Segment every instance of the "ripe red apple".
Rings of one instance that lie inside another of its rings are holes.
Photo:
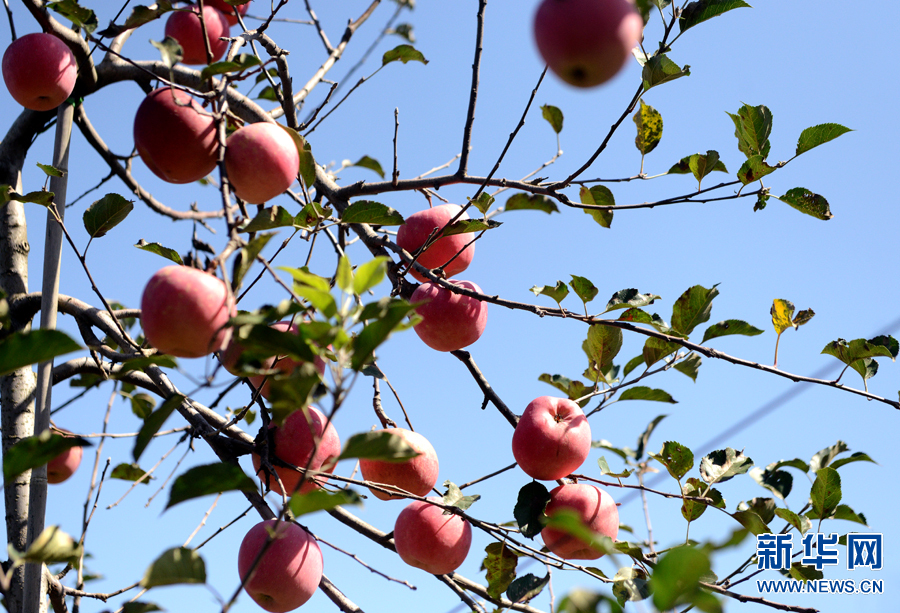
[[[591,447],[591,435],[590,426],[581,408],[572,400],[547,396],[542,396],[529,403],[516,426],[512,440],[513,455],[522,470],[534,479],[543,480],[561,479],[578,469],[586,459]]]
[[[393,534],[395,547],[402,560],[410,565],[436,575],[451,573],[461,566],[467,556],[471,543],[472,533],[470,524],[456,514],[443,515],[443,508],[420,501],[413,501],[402,510],[396,520]],[[438,503],[437,498],[428,498]]]
[[[186,10],[177,10],[171,13],[165,25],[165,35],[173,38],[179,42],[183,51],[182,63],[196,65],[207,64],[206,48],[204,42],[198,7],[193,6]],[[221,37],[229,37],[230,29],[228,21],[223,13],[217,9],[205,4],[202,13],[205,23],[213,61],[217,61],[223,57],[229,45],[228,41],[220,40]]]
[[[65,43],[54,35],[46,33],[29,33],[15,40],[5,51],[2,61],[2,71],[4,82],[12,97],[25,108],[37,111],[51,110],[57,107],[69,97],[74,88],[77,76],[77,65],[74,55]]]
[[[381,432],[390,432],[403,438],[419,455],[404,462],[392,462],[376,460],[360,459],[360,468],[363,478],[368,481],[394,486],[418,496],[424,496],[431,491],[437,481],[439,469],[438,457],[431,443],[422,434],[401,428],[393,428]],[[382,500],[399,499],[403,496],[389,494],[371,488],[372,495]]]
[[[319,410],[309,406],[307,411],[299,410],[291,413],[280,427],[270,424],[275,430],[274,436],[269,440],[274,440],[274,448],[270,453],[287,463],[302,469],[306,468],[308,463],[310,469],[330,472],[334,467],[341,452],[341,443],[334,427]],[[286,467],[275,466],[275,470],[284,485],[288,496],[294,493],[302,477],[301,473]],[[316,483],[308,479],[298,491],[303,494],[319,486]],[[252,461],[256,472],[264,479],[264,475],[261,471],[261,461],[258,455],[253,454]],[[273,475],[269,480],[269,485],[272,491],[281,494],[282,490]],[[318,447],[311,463],[316,439],[321,439]],[[327,481],[325,477],[315,477],[319,481]]]
[[[273,123],[261,122],[243,126],[229,136],[226,142],[225,164],[229,180],[236,195],[250,204],[261,204],[277,196],[287,190],[296,178],[299,171],[299,154],[293,140],[285,130]]]
[[[617,536],[619,525],[618,510],[615,502],[607,492],[591,484],[565,484],[557,487],[550,492],[550,499],[544,512],[549,518],[560,509],[570,509],[578,513],[583,523],[594,532],[615,540]],[[601,551],[590,547],[588,543],[565,532],[547,527],[541,533],[544,543],[551,552],[564,559],[583,559],[588,560],[597,559],[605,554]]]
[[[461,207],[454,204],[445,204],[417,212],[407,217],[404,224],[398,229],[396,244],[413,255],[423,245],[435,229],[440,230],[459,213]],[[429,269],[436,268],[444,264],[461,251],[463,252],[444,269],[447,278],[467,269],[474,255],[475,244],[468,245],[474,236],[468,233],[448,236],[441,238],[432,244],[416,261]],[[426,278],[414,270],[409,271],[420,283]],[[459,220],[469,219],[468,213],[463,213]]]
[[[248,11],[250,4],[250,0],[248,0],[244,3],[236,6],[229,4],[223,0],[206,0],[204,4],[220,10],[224,15],[230,26],[238,25],[238,21],[234,14],[234,9],[237,8],[239,14],[243,17]]]
[[[146,340],[161,352],[178,357],[192,358],[205,356],[224,347],[230,338],[231,330],[224,327],[235,312],[233,298],[229,299],[226,286],[220,279],[197,269],[178,265],[163,267],[153,275],[145,287],[141,302],[141,321]]]
[[[219,358],[226,370],[235,375],[241,375],[237,365],[240,355],[246,350],[237,340],[232,339]],[[259,369],[276,369],[288,375],[303,363],[288,357],[273,356],[262,361]],[[270,384],[267,376],[262,375],[248,377],[254,387],[258,389],[262,386],[261,394],[265,399],[270,399]],[[270,325],[275,329],[282,332],[290,331],[297,335],[300,326],[289,321],[282,321]],[[315,362],[315,366],[320,375],[324,375],[326,364],[324,359],[317,356]]]
[[[487,319],[487,304],[474,298],[455,293],[438,285],[427,282],[419,286],[413,293],[410,299],[410,303],[425,302],[416,308],[416,312],[422,317],[422,321],[414,326],[414,330],[427,346],[439,351],[452,351],[463,348],[477,341],[484,331]],[[481,293],[479,286],[472,282],[451,279],[449,282],[460,287]]]
[[[134,134],[135,146],[141,158],[150,170],[164,181],[180,184],[194,182],[206,176],[217,166],[217,144],[216,127],[212,116],[206,112],[185,92],[166,87],[157,89],[150,93],[140,105],[136,113],[134,123]]]
[[[75,473],[79,466],[83,455],[83,450],[81,446],[78,446],[70,448],[49,461],[47,465],[47,480],[48,484],[58,484],[64,482]]]
[[[314,537],[297,524],[284,521],[266,520],[257,524],[248,531],[241,544],[238,554],[238,571],[246,592],[264,610],[274,613],[283,613],[298,608],[311,598],[318,586],[323,574],[323,560],[321,551]],[[254,562],[269,539],[270,535],[275,536],[247,579]]]
[[[552,71],[569,84],[580,87],[592,87],[608,81],[622,69],[642,35],[643,21],[631,0],[543,0],[537,10],[534,20],[534,35],[539,52]]]

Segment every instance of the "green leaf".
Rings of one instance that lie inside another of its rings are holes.
[[[146,393],[139,393],[130,397],[130,400],[132,411],[139,419],[146,419],[151,414],[155,407],[155,398]]]
[[[703,178],[712,172],[715,171],[720,162],[718,151],[712,150],[708,150],[705,155],[699,153],[691,155],[688,160],[688,165],[689,169],[697,181],[699,186]]]
[[[529,290],[536,295],[534,296],[545,295],[551,297],[558,304],[569,294],[569,290],[564,282],[560,280],[556,284],[555,286],[534,286]]]
[[[601,375],[609,370],[612,365],[614,359],[621,349],[623,338],[621,329],[600,324],[594,324],[589,327],[587,337],[583,343],[582,347],[588,358],[590,372]]]
[[[477,199],[467,198],[484,216],[487,212],[495,201],[494,197],[485,192],[482,192]]]
[[[65,436],[46,430],[40,434],[21,439],[6,451],[3,458],[3,470],[4,482],[8,483],[16,477],[28,470],[42,466],[69,449],[76,447],[87,447],[92,446],[90,442],[78,436]]]
[[[395,299],[385,303],[382,316],[375,320],[368,323],[351,342],[353,352],[351,360],[351,369],[359,371],[368,363],[376,348],[382,344],[394,330],[401,326],[405,317],[415,308],[404,301]]]
[[[654,606],[661,611],[666,611],[674,608],[676,604],[690,602],[695,594],[700,590],[699,581],[711,572],[710,562],[707,554],[701,550],[686,546],[680,546],[672,549],[662,556],[653,570],[650,582]]]
[[[754,206],[754,212],[759,210],[763,210],[766,206],[770,197],[770,195],[767,190],[760,190],[757,195],[757,200]]]
[[[41,563],[66,562],[77,565],[83,549],[71,536],[64,532],[57,526],[51,526],[46,528],[37,536],[24,553],[21,558],[23,562]]]
[[[755,336],[763,333],[763,330],[757,328],[741,320],[729,319],[713,325],[706,329],[702,342],[704,344],[709,340],[723,336],[734,335]]]
[[[133,457],[136,463],[148,444],[153,437],[160,429],[171,414],[181,403],[185,401],[185,397],[179,394],[175,394],[164,401],[161,406],[149,416],[145,420],[136,438],[133,450]]]
[[[742,511],[750,510],[755,513],[762,519],[764,523],[769,524],[775,517],[776,504],[774,499],[768,498],[755,497],[749,501],[739,503],[737,510]]]
[[[153,603],[148,603],[137,601],[124,603],[122,609],[122,613],[149,613],[153,611],[164,611],[159,606]]]
[[[790,189],[786,194],[777,198],[803,213],[821,220],[828,220],[833,217],[828,203],[825,198],[806,189],[801,187]]]
[[[305,493],[297,493],[290,497],[289,506],[295,518],[307,514],[322,510],[329,511],[339,506],[346,505],[362,506],[361,496],[352,490],[346,489],[330,492],[320,489],[315,489]]]
[[[670,59],[664,54],[652,56],[644,65],[642,71],[642,77],[644,92],[654,87],[681,77],[690,75],[690,66],[686,65],[682,68]]]
[[[503,222],[498,222],[494,220],[468,219],[460,219],[445,227],[441,236],[448,236],[460,234],[479,232],[497,228],[501,226]]]
[[[765,470],[757,467],[749,471],[750,476],[760,485],[774,493],[778,497],[782,499],[786,498],[792,489],[793,479],[792,475],[786,471],[773,469],[768,466]]]
[[[645,342],[643,349],[642,356],[645,364],[648,368],[658,361],[675,352],[680,346],[679,344],[655,338],[648,338]]]
[[[650,153],[659,143],[661,139],[663,130],[663,121],[661,115],[657,110],[640,100],[640,107],[634,114],[633,119],[637,129],[637,135],[635,138],[635,145],[638,150],[643,155]]]
[[[753,464],[752,459],[731,448],[712,452],[703,458],[700,465],[700,473],[704,481],[711,484],[724,482],[739,474],[743,474],[749,471]]]
[[[144,239],[140,239],[134,246],[140,249],[163,257],[180,265],[184,263],[177,251],[163,246],[159,243],[155,242],[151,243],[147,243]]]
[[[599,184],[588,189],[587,187],[581,187],[579,194],[580,198],[582,204],[602,206],[615,206],[615,199],[610,189]],[[589,215],[599,224],[605,228],[610,228],[613,218],[613,210],[602,210],[585,208],[584,212]]]
[[[159,42],[150,39],[150,43],[159,50],[162,62],[170,69],[183,59],[183,49],[176,39],[167,35],[163,40]]]
[[[270,240],[277,234],[275,232],[257,234],[246,246],[241,248],[239,252],[239,258],[236,259],[233,274],[232,283],[239,287],[243,279],[256,261],[258,256]]]
[[[40,162],[35,164],[49,177],[55,177],[60,178],[66,175],[64,171],[50,165],[41,164]]]
[[[597,295],[599,291],[590,280],[584,277],[574,275],[570,275],[572,279],[569,284],[584,304],[592,301]]]
[[[305,185],[309,188],[315,183],[316,177],[316,164],[313,156],[311,152],[311,147],[307,140],[295,130],[287,126],[276,123],[276,125],[285,131],[292,139],[298,152],[299,160],[299,174]],[[277,100],[273,93],[266,99]],[[268,87],[264,91],[272,89]]]
[[[216,494],[228,491],[240,491],[251,492],[256,490],[256,484],[238,465],[221,462],[193,467],[177,477],[172,486],[166,510],[182,502],[207,495]]]
[[[650,597],[652,593],[648,575],[642,568],[624,567],[619,569],[613,579],[612,593],[617,599],[618,604],[621,606],[630,601],[634,602],[643,600]],[[611,611],[617,610],[612,608],[612,601],[610,601],[610,607]]]
[[[497,599],[505,592],[515,578],[518,559],[518,555],[514,552],[503,542],[492,542],[485,549],[486,555],[482,564],[487,572],[486,578],[488,582],[487,590],[490,597]]]
[[[352,166],[365,168],[371,170],[377,174],[383,179],[385,178],[385,173],[380,163],[375,159],[367,155],[365,155],[356,162],[350,165]]]
[[[248,233],[257,232],[283,227],[290,227],[294,225],[294,217],[284,208],[276,205],[264,208],[258,211],[252,220],[246,225],[239,229],[239,231]]]
[[[148,567],[140,583],[141,587],[148,589],[153,587],[178,584],[202,584],[206,582],[206,573],[204,561],[196,551],[185,547],[179,547],[167,550]]]
[[[335,276],[335,281],[338,288],[344,292],[348,292],[353,287],[353,271],[351,263],[346,254],[342,254],[339,260],[337,270]]]
[[[388,29],[385,33],[397,35],[405,39],[410,43],[414,43],[416,39],[413,30],[413,26],[407,23],[399,24],[393,28]]]
[[[667,415],[659,415],[650,422],[644,432],[640,435],[635,452],[634,459],[639,461],[643,455],[650,437],[657,426]]]
[[[725,508],[725,502],[720,492],[714,488],[709,487],[698,479],[693,477],[688,479],[682,487],[682,494],[685,496],[709,498],[712,502],[712,506],[720,508]],[[684,499],[682,504],[681,511],[684,518],[689,522],[696,520],[704,513],[709,504],[695,500]]]
[[[746,160],[742,165],[737,174],[737,178],[745,185],[757,181],[763,177],[768,175],[775,171],[777,168],[767,164],[761,155],[754,155]]]
[[[545,486],[539,482],[533,481],[520,488],[514,510],[514,516],[521,533],[524,537],[532,539],[542,531],[542,525],[541,518],[550,499],[549,492]]]
[[[653,304],[655,300],[660,299],[660,296],[652,294],[640,294],[637,289],[632,288],[621,290],[613,294],[607,304],[604,312],[608,312],[617,309],[638,308]],[[650,323],[646,322],[641,321],[641,323]],[[633,319],[629,321],[637,321]]]
[[[822,468],[828,466],[837,455],[849,450],[845,442],[838,440],[835,445],[823,449],[816,453],[811,459],[808,468],[809,472],[817,473]]]
[[[565,393],[569,399],[575,400],[584,396],[589,393],[592,389],[580,381],[573,381],[561,375],[552,375],[545,373],[539,376],[538,380],[549,384]],[[589,403],[589,398],[579,403],[582,407]]]
[[[342,460],[352,458],[374,460],[399,463],[406,462],[420,454],[400,436],[389,431],[369,431],[351,436],[347,441],[338,459]]]
[[[506,202],[504,206],[504,211],[523,210],[537,210],[542,211],[548,214],[559,212],[557,205],[548,197],[540,195],[532,195],[523,193],[519,193],[510,197]]]
[[[230,73],[239,72],[260,65],[261,63],[260,59],[251,54],[242,54],[237,55],[232,61],[220,61],[210,64],[202,69],[200,76],[201,80],[206,80],[214,76]]]
[[[6,375],[20,369],[42,362],[49,361],[56,357],[82,349],[75,341],[62,331],[50,329],[36,329],[27,332],[19,331],[13,333],[0,341],[0,376]]]
[[[539,578],[534,575],[529,573],[512,581],[506,592],[507,599],[515,603],[522,603],[527,602],[539,594],[550,581],[550,576],[548,573],[544,578]]]
[[[120,463],[110,473],[111,478],[134,482],[140,481],[142,484],[149,485],[150,481],[156,478],[151,476],[145,478],[146,472],[136,464]]]
[[[677,480],[679,480],[693,468],[694,462],[694,457],[692,451],[688,448],[681,444],[673,441],[668,441],[663,444],[661,451],[656,455],[650,454],[651,457],[664,465],[671,476]]]
[[[855,452],[851,456],[834,461],[831,465],[832,468],[836,469],[844,465],[855,462],[860,461],[864,461],[873,463],[878,464],[873,460],[866,454],[862,452]]]
[[[712,288],[707,289],[699,285],[695,285],[687,290],[681,295],[673,306],[672,325],[673,329],[688,336],[698,324],[708,321],[710,314],[713,299],[719,294],[715,284]]]
[[[798,562],[793,562],[791,566],[789,573],[791,577],[804,583],[810,580],[819,580],[824,578],[824,573],[811,566],[805,566]]]
[[[623,370],[623,377],[627,377],[630,372],[631,372],[639,366],[643,364],[644,360],[643,355],[638,355],[633,358],[627,362]]]
[[[551,126],[555,133],[558,134],[562,131],[564,118],[561,110],[555,106],[549,105],[541,105],[542,116]]]
[[[163,14],[172,10],[172,4],[166,0],[162,0],[155,3],[152,9],[145,6],[138,6],[133,9],[131,13],[122,26],[119,26],[112,23],[107,28],[102,31],[98,32],[98,35],[105,38],[113,38],[130,29],[133,29],[157,19]]]
[[[756,535],[771,533],[771,529],[769,527],[756,512],[749,510],[744,510],[742,511],[738,511],[732,514],[732,517],[753,534]]]
[[[38,204],[45,207],[49,207],[53,204],[53,200],[56,195],[52,192],[42,190],[40,191],[30,192],[24,195],[20,195],[13,191],[8,192],[6,201],[11,200],[24,203]]]
[[[839,473],[833,468],[829,467],[825,467],[818,470],[810,494],[810,501],[813,511],[820,517],[825,517],[833,512],[837,507],[841,499],[841,481]]]
[[[406,44],[402,44],[387,52],[383,55],[382,66],[395,61],[400,61],[405,64],[411,61],[417,61],[427,65],[428,63],[423,54],[410,45]]]
[[[604,456],[601,456],[598,460],[598,466],[600,470],[601,474],[619,479],[626,478],[630,476],[634,471],[626,469],[625,471],[618,473],[614,473],[610,468]]]
[[[443,503],[460,509],[464,511],[470,508],[472,504],[482,497],[479,495],[464,495],[458,486],[447,479],[443,484],[447,491],[442,498]],[[443,514],[449,513],[446,509]]]
[[[734,9],[743,7],[752,8],[751,6],[742,0],[697,0],[687,4],[681,14],[679,25],[680,31],[683,32],[697,25],[702,22]]]
[[[399,212],[392,208],[380,203],[372,201],[358,201],[351,204],[346,208],[341,217],[342,223],[364,223],[372,225],[379,225],[394,226],[401,225],[406,222],[403,217]]]
[[[702,359],[700,355],[695,353],[691,353],[684,359],[676,363],[674,369],[689,377],[696,382]]]
[[[386,277],[388,263],[390,258],[383,256],[379,256],[358,267],[355,273],[353,281],[353,292],[357,295],[361,295],[379,284]]]
[[[811,527],[811,522],[809,518],[799,515],[788,509],[782,508],[775,509],[775,513],[779,518],[783,519],[793,526],[799,531],[801,535],[806,533]]]
[[[644,386],[637,386],[626,389],[619,397],[619,400],[642,400],[664,402],[674,404],[678,402],[667,392],[661,389],[655,389]]]
[[[735,126],[735,135],[738,140],[739,150],[749,158],[758,155],[763,159],[767,158],[770,148],[769,137],[771,132],[773,119],[771,112],[768,108],[762,105],[755,107],[745,104],[739,109],[737,114],[728,113]]]
[[[796,154],[798,156],[816,147],[832,140],[852,130],[836,123],[825,123],[804,129],[798,140],[796,150]]]
[[[691,173],[690,160],[696,155],[700,155],[699,153],[681,158],[681,160],[672,166],[667,172],[667,174],[686,174]],[[707,169],[707,174],[714,171],[724,172],[727,173],[727,169],[723,162],[720,159],[713,167]]]
[[[47,6],[73,23],[76,27],[84,30],[89,34],[93,33],[99,25],[98,19],[93,10],[83,7],[78,4],[77,0],[58,0],[48,4]]]
[[[893,361],[896,356],[895,346],[891,346],[890,341],[897,342],[891,337],[877,337],[869,340],[863,339],[856,339],[848,342],[843,339],[838,339],[827,344],[821,353],[833,356],[842,362],[853,367],[859,366],[861,361],[877,357],[890,357]],[[864,371],[859,373],[866,378],[863,374]]]

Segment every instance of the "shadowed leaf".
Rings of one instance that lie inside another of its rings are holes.
[[[185,547],[168,549],[148,567],[140,583],[143,588],[147,589],[159,586],[179,584],[202,584],[206,582],[206,571],[204,561],[196,551]]]
[[[37,329],[26,332],[17,331],[11,334],[0,342],[0,377],[25,367],[52,359],[81,349],[80,345],[62,331],[49,329]]]
[[[251,492],[256,490],[256,483],[237,465],[221,462],[210,464],[193,467],[177,477],[171,487],[169,499],[164,509],[168,509],[182,502],[203,496],[230,491],[240,491]]]
[[[741,320],[731,319],[715,324],[706,329],[701,343],[705,343],[711,339],[731,335],[755,336],[763,333],[763,330],[756,328],[748,323]]]

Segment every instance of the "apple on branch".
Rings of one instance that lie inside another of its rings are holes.
[[[529,403],[516,426],[512,440],[513,455],[522,470],[534,479],[543,480],[554,480],[563,478],[578,469],[586,459],[591,447],[591,435],[590,426],[581,408],[572,400],[547,396],[542,396]]]
[[[215,276],[187,266],[173,265],[159,270],[150,279],[144,289],[141,302],[141,322],[146,340],[162,353],[178,357],[193,358],[205,356],[224,347],[230,338],[231,330],[225,327],[229,319],[236,313],[233,301],[224,283]]]
[[[205,5],[215,8],[221,11],[225,17],[229,25],[233,26],[238,24],[238,20],[233,11],[236,9],[242,17],[246,15],[249,9],[250,4],[250,0],[246,0],[243,4],[231,4],[223,0],[206,0]]]
[[[470,524],[457,514],[444,514],[443,508],[423,501],[413,501],[404,508],[398,516],[394,528],[394,543],[398,554],[405,563],[433,574],[439,575],[451,573],[461,566],[468,554],[471,545],[472,535]],[[440,502],[439,498],[428,498],[436,502]]]
[[[183,51],[183,63],[193,65],[202,65],[208,63],[199,10],[195,5],[185,10],[177,10],[172,12],[167,20],[164,31],[165,35],[178,41]],[[229,36],[230,32],[229,22],[221,11],[206,4],[202,12],[213,61],[217,61],[223,57],[228,48],[229,42],[220,38]]]
[[[80,446],[75,446],[68,449],[51,460],[47,464],[47,484],[58,484],[65,481],[74,474],[80,465],[83,455],[83,448]],[[67,430],[59,430],[64,436],[73,434]]]
[[[461,207],[455,204],[445,204],[417,212],[407,217],[404,224],[399,227],[397,234],[397,245],[413,255],[422,247],[433,233],[438,232],[460,212]],[[467,269],[473,259],[475,246],[471,241],[471,234],[455,234],[437,239],[417,258],[416,262],[431,270],[450,262],[444,270],[445,274],[449,277]],[[420,282],[427,280],[419,273],[411,268],[410,274]],[[464,213],[459,217],[460,221],[469,219],[468,213]]]
[[[255,525],[245,535],[238,553],[238,571],[245,591],[261,608],[272,613],[284,613],[298,608],[310,599],[320,583],[323,572],[323,557],[315,538],[299,525],[286,521],[266,520]],[[258,564],[252,566],[259,556]]]
[[[42,111],[55,109],[69,97],[74,88],[77,76],[77,67],[74,55],[65,43],[54,35],[47,33],[31,33],[20,37],[10,44],[4,53],[2,61],[2,72],[4,81],[11,96],[20,104],[29,110]]]
[[[320,470],[324,472],[330,472],[336,464],[341,451],[340,439],[332,423],[317,408],[309,407],[305,410],[297,410],[290,414],[281,426],[270,423],[269,428],[274,430],[269,439],[275,447],[269,451],[271,457],[276,457],[286,463],[301,469]],[[275,465],[274,469],[288,496],[296,492],[305,493],[319,486],[317,482],[326,481],[325,477],[307,478],[298,491],[298,486],[304,477],[302,473],[287,467]],[[252,454],[252,460],[255,471],[263,479],[267,479],[261,468],[261,459],[258,454]],[[282,494],[283,490],[274,476],[268,476],[268,487],[277,494]]]
[[[167,182],[181,184],[197,181],[212,172],[217,163],[217,140],[215,123],[210,113],[206,112],[185,92],[167,87],[152,91],[139,106],[135,115],[133,132],[136,149],[142,160],[155,175]]]
[[[614,500],[605,490],[589,484],[562,484],[550,492],[550,498],[544,513],[550,518],[561,509],[568,509],[575,512],[587,528],[600,535],[616,539],[619,526],[618,509]],[[551,552],[564,559],[581,559],[590,560],[600,558],[604,552],[592,547],[586,542],[564,531],[546,526],[541,533],[544,543]]]
[[[425,344],[435,350],[448,352],[464,348],[476,342],[485,330],[487,318],[487,304],[475,298],[456,293],[437,284],[426,282],[419,286],[413,293],[410,299],[411,304],[421,303],[415,310],[423,319],[413,327],[415,331]],[[450,279],[449,283],[481,294],[481,288],[473,282]]]
[[[534,16],[534,34],[539,53],[552,71],[564,81],[577,87],[591,87],[599,85],[611,79],[622,69],[641,38],[643,29],[643,20],[631,0],[543,0]]]
[[[421,455],[401,462],[393,462],[380,460],[360,459],[360,470],[364,479],[376,483],[394,486],[417,496],[426,496],[437,482],[439,467],[437,455],[431,443],[419,433],[402,428],[393,428],[379,432],[389,432],[401,437],[415,451]],[[400,499],[404,496],[388,494],[382,491],[369,488],[373,495],[382,500]]]
[[[246,202],[253,204],[261,204],[277,196],[287,190],[296,178],[299,171],[299,154],[293,139],[285,130],[275,123],[260,122],[243,126],[230,135],[226,141],[225,164],[229,180],[236,195]]]

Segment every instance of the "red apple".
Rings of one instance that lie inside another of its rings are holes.
[[[182,62],[186,64],[199,65],[208,64],[198,7],[193,6],[186,10],[177,10],[171,13],[165,25],[165,35],[177,40],[183,49],[183,57]],[[223,57],[228,48],[229,42],[219,38],[229,36],[230,30],[228,21],[222,12],[206,4],[202,12],[212,55],[212,61],[217,61]]]
[[[368,481],[397,487],[418,496],[424,496],[431,491],[437,481],[439,469],[438,459],[435,450],[428,440],[420,434],[403,428],[393,428],[381,432],[390,432],[400,437],[420,455],[403,462],[392,462],[376,460],[360,459],[360,468],[363,478]],[[382,500],[401,499],[401,495],[392,495],[371,488],[372,495]]]
[[[591,435],[590,426],[581,408],[573,400],[543,396],[529,403],[516,426],[512,441],[513,454],[521,469],[532,478],[540,480],[554,480],[563,478],[578,469],[586,459],[591,447]]]
[[[223,0],[206,0],[204,4],[220,10],[223,14],[228,22],[231,26],[237,25],[238,21],[234,14],[234,9],[237,8],[239,14],[243,17],[248,11],[250,4],[250,0],[236,6],[229,4]]]
[[[608,81],[622,69],[642,35],[643,21],[632,0],[543,0],[537,10],[534,20],[534,35],[539,52],[552,71],[569,84],[580,87],[592,87]]]
[[[583,523],[594,532],[616,540],[619,525],[618,510],[615,502],[606,491],[589,484],[565,484],[552,489],[545,513],[549,518],[560,509],[570,509],[578,513]],[[564,559],[583,559],[588,560],[597,559],[605,554],[601,551],[590,547],[588,543],[565,532],[547,527],[541,533],[544,543],[551,552]]]
[[[311,598],[318,586],[323,574],[323,560],[321,551],[314,537],[297,524],[284,521],[268,520],[259,523],[249,530],[242,541],[238,554],[238,571],[245,591],[264,610],[275,613],[283,613],[298,608]],[[254,569],[253,564],[269,540],[274,536]]]
[[[236,376],[241,374],[237,366],[240,355],[246,350],[237,340],[233,339],[222,353],[220,359],[225,369]],[[273,356],[261,362],[260,369],[276,369],[286,374],[290,374],[303,363],[287,357]],[[248,378],[257,390],[262,385],[261,394],[265,399],[270,399],[270,388],[268,377],[263,375],[256,375]],[[289,321],[282,321],[270,325],[275,329],[282,332],[292,331],[296,335],[299,331],[299,326]],[[320,375],[324,375],[326,364],[324,359],[317,356],[315,362],[315,366]]]
[[[236,195],[250,204],[261,204],[277,196],[287,190],[296,178],[299,171],[299,153],[293,140],[285,130],[273,123],[261,122],[243,126],[229,136],[226,142],[225,163],[229,180]]]
[[[48,484],[58,484],[64,482],[75,473],[79,466],[83,455],[83,450],[81,446],[76,446],[70,448],[49,461],[47,465],[47,480]]]
[[[274,440],[274,448],[269,452],[285,462],[301,469],[307,468],[329,472],[333,469],[341,452],[341,443],[334,427],[319,410],[309,406],[307,411],[299,410],[291,413],[280,427],[270,424],[275,430],[274,436],[269,440]],[[294,493],[303,476],[300,472],[281,466],[275,466],[275,470],[284,485],[288,496]],[[298,491],[303,494],[319,486],[316,483],[308,479]],[[280,495],[282,490],[274,476],[269,476],[269,488]],[[265,480],[265,476],[261,471],[261,461],[258,455],[253,454],[252,459],[255,470]],[[313,458],[316,439],[321,440]],[[315,477],[319,481],[327,481],[325,477]]]
[[[470,345],[479,339],[485,329],[487,318],[487,304],[474,298],[456,293],[426,281],[413,292],[410,303],[425,302],[416,308],[416,312],[422,317],[422,321],[414,326],[414,330],[427,346],[439,351],[454,351]],[[481,289],[475,283],[468,281],[461,281],[450,279],[450,283],[469,290],[481,293]]]
[[[178,265],[171,265],[159,270],[151,278],[145,287],[141,302],[141,321],[146,340],[161,352],[178,357],[192,358],[205,356],[224,347],[230,338],[231,329],[224,327],[235,312],[233,298],[229,298],[226,286],[220,279],[197,269]]]
[[[185,92],[166,87],[157,89],[150,93],[140,105],[136,113],[134,123],[134,134],[135,146],[141,158],[151,171],[165,181],[180,184],[194,182],[206,176],[217,166],[217,142],[216,127],[212,116],[206,112]]]
[[[443,515],[443,508],[420,501],[413,501],[402,510],[396,520],[393,534],[395,547],[402,560],[410,565],[436,575],[452,573],[463,564],[470,548],[472,536],[471,527],[469,523],[456,514]],[[438,503],[437,498],[428,498]]]
[[[445,204],[414,213],[406,218],[405,222],[398,230],[396,244],[413,255],[422,246],[434,230],[439,231],[460,212],[461,207],[454,204]],[[446,263],[458,253],[462,251],[444,270],[447,277],[452,276],[467,269],[473,258],[475,245],[470,243],[474,235],[468,233],[448,236],[441,238],[432,244],[416,261],[425,267],[431,269],[436,268]],[[414,270],[409,270],[413,277],[420,281],[425,281],[425,277]],[[463,213],[459,220],[469,219],[468,213]]]
[[[74,88],[77,76],[77,64],[73,53],[64,42],[52,34],[44,33],[29,33],[15,40],[5,51],[2,61],[2,71],[4,82],[12,97],[25,108],[37,111],[51,110],[57,107],[69,97]]]

